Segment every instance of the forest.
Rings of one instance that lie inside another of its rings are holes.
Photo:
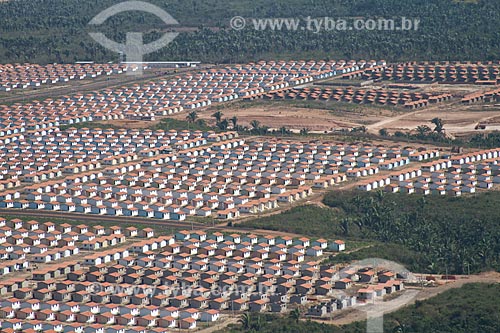
[[[481,270],[493,269],[500,270],[500,229],[497,219],[500,213],[496,204],[500,196],[499,192],[492,192],[458,198],[434,196],[409,196],[398,194],[387,194],[380,192],[373,194],[356,194],[332,192],[323,199],[327,205],[341,210],[346,215],[341,221],[342,231],[347,234],[353,229],[357,229],[363,234],[371,235],[379,241],[400,244],[409,249],[423,254],[430,261],[428,270],[447,273],[464,274]]]
[[[182,33],[171,44],[157,52],[148,56],[147,60],[197,60],[210,63],[229,63],[253,61],[261,59],[319,58],[332,59],[385,59],[391,61],[426,60],[496,60],[500,51],[500,2],[496,0],[463,1],[445,0],[417,0],[404,2],[397,0],[324,0],[306,1],[300,0],[254,1],[232,0],[228,1],[212,0],[151,0],[150,2],[163,8],[179,21]],[[125,12],[110,18],[100,27],[91,27],[87,24],[94,16],[111,5],[121,2],[116,0],[50,0],[29,2],[21,0],[0,2],[0,62],[34,62],[41,63],[87,61],[103,62],[118,61],[118,56],[95,43],[87,33],[91,31],[98,31],[119,42],[124,41],[126,32],[143,32],[146,42],[153,40],[174,27],[167,27],[153,15],[136,12]],[[240,31],[231,30],[229,26],[230,19],[237,15],[246,18],[289,18],[320,17],[347,18],[353,17],[374,18],[416,18],[421,20],[419,31],[328,31],[320,33],[305,31],[257,31],[249,27]]]

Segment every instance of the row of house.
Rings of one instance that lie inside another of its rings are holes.
[[[209,134],[197,133],[208,145],[186,149],[172,153],[164,146],[158,148],[160,154],[145,157],[141,162],[121,160],[104,169],[80,173],[74,172],[61,181],[44,182],[25,187],[23,191],[12,191],[0,199],[0,207],[54,210],[116,216],[137,216],[161,219],[184,220],[188,216],[213,216],[224,219],[236,218],[241,214],[253,213],[276,208],[281,203],[289,203],[306,198],[312,193],[312,188],[326,188],[351,178],[375,175],[381,170],[389,170],[406,165],[413,161],[422,161],[436,158],[440,152],[420,149],[394,147],[390,148],[367,145],[354,145],[322,143],[307,143],[284,141],[247,141],[237,138],[221,142],[212,138],[222,136],[231,138],[231,133],[221,134]]]
[[[372,176],[380,172],[405,166],[412,162],[430,160],[439,157],[439,151],[396,146],[390,147],[321,142],[307,143],[280,140],[247,142],[231,132],[219,134],[196,132],[170,132],[159,140],[160,133],[149,131],[127,131],[123,131],[82,129],[69,131],[74,138],[80,134],[87,139],[92,135],[116,140],[117,135],[133,141],[150,142],[158,148],[147,148],[139,153],[142,158],[135,160],[135,155],[111,156],[102,162],[105,167],[85,171],[80,167],[94,162],[76,161],[81,163],[64,166],[64,170],[72,169],[63,180],[38,182],[18,190],[6,191],[0,198],[0,207],[63,211],[116,216],[137,216],[160,219],[185,220],[188,216],[215,217],[223,219],[232,219],[244,214],[250,214],[276,208],[281,203],[285,204],[304,199],[311,194],[313,188],[324,189],[352,178]],[[195,140],[202,143],[193,147],[179,144]],[[169,145],[162,145],[162,139],[171,140]],[[144,154],[153,150],[157,153]]]
[[[310,307],[305,315],[313,317],[332,317],[336,311],[363,304],[394,293],[404,291],[404,283],[403,279],[399,278],[397,273],[389,270],[383,269],[377,272],[371,267],[364,267],[357,270],[347,269],[341,271],[339,280],[335,282],[335,288],[345,290],[345,292],[329,298],[322,298],[319,303]]]
[[[122,228],[118,226],[107,228],[98,225],[91,227],[82,224],[74,226],[65,223],[57,225],[51,222],[23,221],[19,219],[6,220],[0,217],[0,257],[2,261],[0,269],[0,276],[31,268],[34,264],[43,263],[47,264],[66,259],[79,254],[81,250],[99,250],[123,244],[128,238],[149,238],[154,237],[154,231],[149,228],[139,230],[134,227]]]
[[[388,175],[367,180],[358,183],[357,188],[363,191],[370,191],[380,189],[392,193],[420,194],[427,195],[431,194],[459,196],[463,194],[468,194],[475,193],[478,188],[483,189],[491,189],[495,183],[500,183],[500,178],[498,168],[500,149],[489,149],[467,154],[449,157],[432,162],[426,163],[415,169],[405,169],[401,171],[396,171]]]
[[[95,329],[115,327],[117,332],[134,332],[146,329],[150,332],[163,332],[162,329],[195,329],[198,322],[216,322],[222,310],[245,311],[264,311],[281,312],[286,310],[288,304],[306,304],[309,296],[329,290],[325,285],[339,278],[339,273],[333,268],[305,259],[322,256],[324,251],[345,251],[345,243],[339,240],[331,243],[323,239],[298,238],[214,233],[207,233],[203,231],[180,231],[173,235],[156,237],[148,228],[137,232],[149,238],[135,239],[126,247],[96,251],[84,257],[82,262],[74,261],[62,265],[40,264],[44,267],[35,267],[30,280],[14,279],[0,284],[0,291],[4,296],[0,303],[1,328],[27,328],[26,324],[53,325],[63,331],[76,327],[84,332]],[[17,220],[11,220],[5,223],[20,229],[24,223]],[[122,228],[109,226],[107,233],[117,235]],[[83,224],[72,229],[81,233],[89,230]],[[96,226],[94,231],[103,234],[102,227]],[[36,230],[36,223],[30,222],[29,226]],[[68,231],[66,225],[60,225],[59,229]],[[43,224],[43,228],[53,227]]]
[[[220,135],[210,132],[169,131],[133,130],[94,129],[90,130],[86,128],[78,129],[71,128],[64,131],[57,129],[46,131],[42,138],[36,135],[25,137],[0,146],[0,180],[12,179],[19,180],[24,183],[38,183],[48,179],[59,177],[70,174],[77,174],[87,171],[125,163],[157,155],[177,149],[185,149],[202,146],[211,141],[216,141],[233,137],[232,133]]]
[[[67,82],[71,80],[81,80],[89,78],[96,78],[102,75],[120,74],[125,72],[129,69],[133,71],[137,70],[137,65],[111,64],[51,64],[43,65],[26,63],[24,64],[0,64],[0,91],[10,91],[13,89],[33,87],[38,87],[45,85]]]
[[[272,91],[309,82],[315,79],[333,76],[338,72],[345,72],[357,67],[356,63],[343,63],[320,61],[292,61],[284,63],[256,63],[241,66],[203,70],[197,72],[181,74],[172,78],[153,81],[141,84],[86,93],[79,93],[57,99],[48,99],[24,104],[20,103],[1,107],[0,129],[12,131],[23,131],[27,128],[36,129],[52,126],[69,125],[84,121],[123,119],[128,118],[133,119],[154,120],[154,116],[163,116],[179,112],[208,106],[214,103],[228,102],[240,98],[262,95]]]
[[[470,104],[480,102],[495,102],[499,100],[500,100],[500,89],[496,88],[498,89],[492,89],[492,90],[476,92],[465,95],[462,99],[462,103],[465,104]]]
[[[388,66],[382,71],[366,71],[362,74],[362,78],[368,80],[383,80],[406,81],[433,82],[438,82],[488,84],[497,84],[500,71],[500,66],[497,64],[461,64],[457,65],[449,64],[446,65],[442,64],[437,65],[423,64],[397,64]]]
[[[277,91],[265,96],[266,99],[277,100],[318,100],[325,101],[346,102],[360,104],[374,104],[394,106],[403,106],[408,108],[423,107],[433,103],[437,103],[446,101],[452,98],[452,94],[440,93],[422,93],[405,91],[381,89],[356,89],[351,87],[347,88],[332,88],[310,87],[304,88],[293,88],[286,91]]]

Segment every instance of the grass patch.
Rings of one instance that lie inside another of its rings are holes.
[[[377,242],[366,248],[358,247],[359,250],[349,253],[341,253],[329,257],[325,262],[333,264],[349,263],[355,261],[372,258],[378,258],[401,263],[409,270],[414,272],[418,272],[427,267],[430,263],[424,254],[410,250],[401,245],[380,243]],[[353,250],[351,243],[348,243],[347,251]]]
[[[311,205],[306,205],[293,208],[280,214],[273,215],[259,218],[236,225],[236,227],[240,226],[246,228],[250,227],[252,228],[295,233],[312,237],[321,237],[333,239],[340,237],[340,230],[337,225],[337,215],[334,210]]]
[[[215,131],[215,129],[209,126],[202,120],[198,120],[194,122],[190,122],[182,120],[175,119],[169,118],[164,118],[159,123],[152,127],[152,129],[157,130],[163,130],[167,131],[172,129],[179,130],[202,131]]]

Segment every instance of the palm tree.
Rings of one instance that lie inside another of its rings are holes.
[[[422,137],[424,137],[428,135],[432,130],[429,126],[425,125],[421,125],[417,127],[416,130],[417,131],[419,136]]]
[[[441,119],[437,117],[431,120],[432,123],[436,126],[434,130],[435,132],[440,134],[442,133],[444,129],[444,125],[442,119]]]
[[[348,217],[341,219],[340,226],[341,228],[344,236],[348,236],[349,234],[349,226],[351,222],[351,219]]]
[[[380,136],[384,136],[384,137],[389,135],[389,131],[388,133],[387,129],[383,128],[379,130],[379,134]]]
[[[384,197],[385,197],[385,193],[381,190],[378,190],[376,193],[376,197],[379,202],[383,201]]]
[[[257,316],[256,320],[255,321],[251,326],[252,327],[252,331],[254,330],[258,332],[259,331],[261,330],[262,326],[262,321],[261,316]]]
[[[301,313],[299,309],[297,308],[295,309],[289,313],[289,318],[293,320],[297,323],[300,321]]]
[[[254,120],[249,124],[251,125],[253,130],[258,130],[260,127],[260,122],[256,120]]]
[[[194,111],[190,112],[186,117],[186,120],[191,123],[193,123],[197,120],[198,116],[198,115],[196,111]]]
[[[238,118],[235,116],[234,116],[230,119],[234,129],[236,129],[237,128]]]
[[[307,128],[303,128],[300,130],[300,134],[303,135],[307,135],[309,133],[309,129]]]
[[[250,327],[251,322],[251,318],[249,313],[243,313],[240,317],[238,321],[243,327],[245,329],[249,329]]]
[[[211,114],[213,115],[211,116],[215,118],[217,123],[219,123],[221,120],[223,116],[223,113],[220,111],[215,112],[214,114]]]
[[[218,122],[217,125],[219,128],[219,129],[223,130],[227,130],[227,129],[229,125],[229,123],[227,119],[223,119],[223,120]]]
[[[267,134],[269,132],[270,128],[267,126],[262,126],[259,131],[260,133]]]

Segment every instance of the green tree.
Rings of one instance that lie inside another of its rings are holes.
[[[283,135],[288,134],[289,132],[285,126],[282,126],[279,130],[280,134]]]
[[[429,126],[425,125],[421,125],[416,128],[416,132],[417,131],[419,137],[424,138],[430,133],[432,132],[432,130]]]
[[[254,120],[249,124],[251,125],[253,130],[256,131],[258,131],[260,128],[260,122],[256,120]]]
[[[213,114],[212,115],[213,119],[214,117],[217,123],[221,122],[222,116],[223,118],[223,113],[220,111],[218,111]]]
[[[238,321],[243,327],[245,329],[249,329],[251,324],[251,317],[249,313],[243,313],[240,317]]]
[[[234,116],[230,119],[234,129],[236,129],[237,128],[238,118],[237,116]]]
[[[217,123],[217,127],[221,130],[227,130],[227,129],[229,125],[229,121],[227,119],[223,119],[223,120]]]
[[[395,333],[409,333],[410,331],[407,325],[406,325],[402,323],[398,320],[397,319],[395,320],[396,324],[393,329],[392,332]]]
[[[441,134],[442,133],[444,129],[444,125],[442,119],[437,117],[435,119],[434,117],[431,121],[436,127],[435,126],[434,132]]]
[[[295,323],[299,323],[301,317],[301,313],[299,309],[297,308],[293,310],[289,313],[289,318],[295,322]]]
[[[194,111],[190,112],[186,117],[186,119],[189,123],[193,123],[198,119],[198,115],[196,111]]]

